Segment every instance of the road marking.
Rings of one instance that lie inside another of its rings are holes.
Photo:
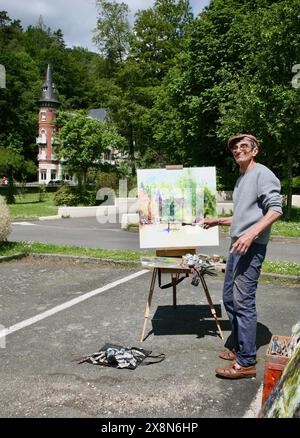
[[[257,418],[260,411],[262,402],[263,384],[261,384],[256,395],[252,401],[248,409],[243,416],[243,418]]]
[[[20,225],[27,226],[29,225],[33,226],[37,225],[29,222],[12,222],[12,225]]]
[[[34,324],[44,319],[57,313],[73,306],[86,300],[99,294],[138,277],[149,272],[149,270],[142,270],[111,283],[107,284],[107,285],[89,292],[85,294],[55,307],[23,321],[14,325],[1,330],[0,333],[0,339],[7,336],[12,333]]]

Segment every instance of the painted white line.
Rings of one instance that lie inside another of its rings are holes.
[[[132,274],[121,279],[115,281],[95,290],[89,292],[85,294],[55,307],[23,321],[14,325],[1,330],[0,333],[0,339],[12,333],[22,329],[42,320],[57,313],[75,305],[99,294],[131,280],[149,272],[149,270],[141,270],[136,273]]]
[[[257,418],[260,411],[262,402],[263,384],[261,384],[256,395],[252,401],[248,409],[243,416],[243,418]]]
[[[12,225],[16,225],[29,226],[34,226],[37,225],[29,222],[12,222]]]

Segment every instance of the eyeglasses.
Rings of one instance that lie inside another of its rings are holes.
[[[234,153],[238,151],[239,149],[244,152],[249,151],[252,149],[252,146],[244,143],[244,144],[239,145],[235,145],[231,148],[231,152]]]

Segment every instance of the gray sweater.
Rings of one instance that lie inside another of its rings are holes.
[[[230,235],[233,240],[239,237],[252,227],[267,213],[269,209],[282,213],[282,206],[280,192],[281,187],[280,182],[271,170],[261,164],[257,163],[250,170],[240,176],[236,182],[233,194],[233,200],[234,206],[233,213],[233,217],[230,229]],[[271,226],[255,240],[255,243],[267,244],[269,239]]]

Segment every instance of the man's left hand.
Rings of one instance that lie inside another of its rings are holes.
[[[245,255],[250,247],[255,238],[256,237],[249,233],[247,233],[243,235],[232,245],[232,247],[231,251],[236,253],[240,255]]]

